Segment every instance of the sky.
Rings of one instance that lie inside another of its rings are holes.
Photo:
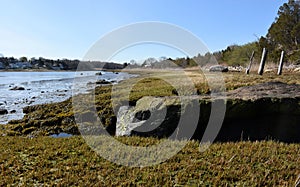
[[[212,52],[221,50],[232,44],[245,44],[257,40],[257,37],[266,36],[268,29],[275,20],[279,7],[288,0],[166,0],[48,0],[0,0],[0,53],[8,57],[12,56],[18,58],[24,56],[29,58],[34,57],[41,57],[53,59],[83,59],[85,55],[94,44],[104,36],[120,27],[139,22],[150,21],[155,21],[169,23],[180,27],[192,33],[205,43],[208,49]],[[133,58],[137,60],[148,57],[177,57],[184,54],[177,50],[169,47],[150,44],[132,46],[124,50],[110,59],[119,62],[128,61]]]

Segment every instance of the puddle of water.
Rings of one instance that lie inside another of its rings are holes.
[[[67,138],[73,136],[72,134],[64,133],[60,133],[58,134],[50,135],[50,137],[55,138]]]

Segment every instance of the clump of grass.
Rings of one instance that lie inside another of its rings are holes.
[[[218,186],[289,186],[293,185],[300,171],[299,161],[300,149],[300,144],[287,144],[270,141],[256,142],[220,143],[213,144],[208,150],[202,153],[199,152],[199,142],[195,141],[190,141],[179,153],[163,163],[153,166],[141,168],[133,168],[117,165],[102,158],[87,146],[81,137],[74,136],[74,137],[63,139],[55,139],[48,137],[40,137],[32,139],[17,137],[1,137],[0,158],[0,186],[13,185],[25,185],[29,186],[38,185],[67,185],[80,186],[84,185],[113,186],[129,185],[150,186],[182,186],[180,185],[197,186],[211,185]],[[152,138],[128,137],[118,138],[119,141],[128,145],[137,146],[149,146],[159,143],[160,140]]]

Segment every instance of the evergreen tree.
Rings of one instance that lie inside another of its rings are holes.
[[[282,49],[283,50],[286,51],[290,60],[295,60],[300,59],[300,57],[298,54],[300,47],[300,1],[290,0],[286,3],[285,3],[279,8],[278,15],[274,22],[269,29],[266,38],[267,42],[266,43],[262,37],[260,44],[268,48],[270,52],[271,58],[278,58],[278,55]],[[296,59],[295,57],[296,54]]]

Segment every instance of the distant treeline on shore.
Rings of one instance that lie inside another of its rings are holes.
[[[32,58],[28,60],[27,57],[22,57],[19,59],[17,59],[13,57],[0,57],[0,69],[36,69],[57,70],[77,70],[78,67],[81,67],[82,70],[92,70],[92,68],[111,69],[121,69],[127,66],[127,63],[121,64],[109,62],[105,62],[95,61],[91,62],[89,61],[85,62],[78,60],[70,60],[66,59],[60,60],[56,60],[46,59],[41,57],[37,59],[36,58]],[[78,65],[82,62],[85,66],[80,66]]]

